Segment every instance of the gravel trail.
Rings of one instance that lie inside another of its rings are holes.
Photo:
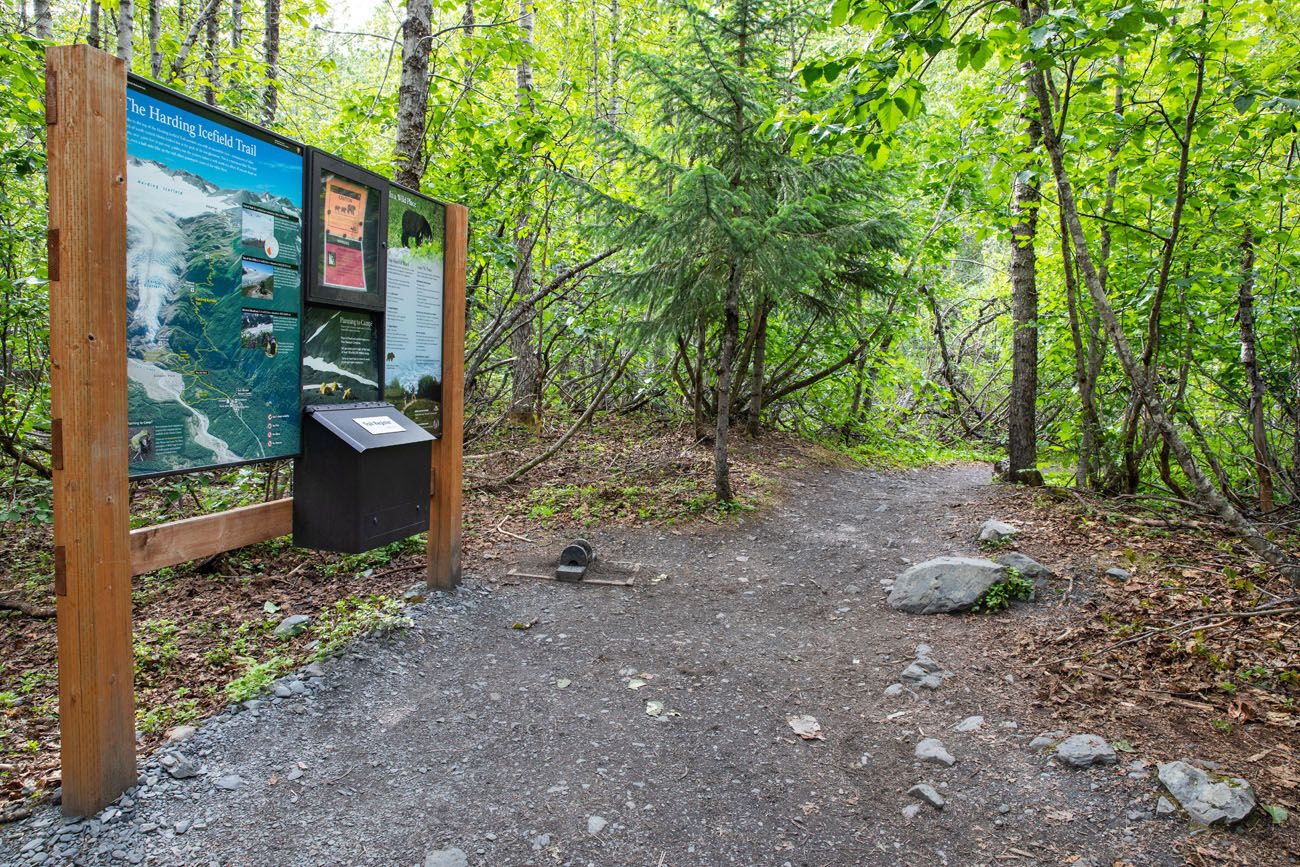
[[[591,533],[601,558],[640,562],[635,588],[580,587],[502,577],[539,550],[513,541],[457,592],[411,607],[414,627],[394,636],[372,638],[284,683],[256,709],[225,713],[142,765],[142,786],[94,820],[68,823],[51,807],[0,831],[0,862],[7,864],[768,865],[1178,864],[1172,844],[1187,832],[1178,818],[1157,817],[1155,778],[1125,754],[1115,766],[1067,769],[1029,742],[1037,735],[1031,685],[1010,677],[983,651],[989,629],[976,617],[908,616],[888,609],[882,584],[912,562],[943,554],[976,552],[974,533],[986,515],[987,468],[970,465],[904,473],[819,468],[797,472],[782,503],[724,525]],[[897,683],[923,643],[946,674],[937,690]],[[802,740],[788,721],[803,715],[814,717],[825,740]],[[165,759],[184,776],[175,780],[160,763]]]

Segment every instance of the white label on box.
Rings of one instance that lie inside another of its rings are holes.
[[[375,435],[404,432],[404,427],[394,419],[386,416],[355,418],[354,421],[370,433]]]

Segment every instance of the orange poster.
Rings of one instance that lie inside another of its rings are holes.
[[[365,218],[368,187],[328,174],[325,179],[324,226],[324,265],[323,282],[328,286],[362,292],[367,291],[365,264]]]
[[[352,241],[359,243],[363,241],[367,188],[362,185],[331,175],[326,182],[325,213],[325,234],[338,239]]]

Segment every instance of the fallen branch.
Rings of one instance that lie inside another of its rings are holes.
[[[27,616],[39,619],[50,619],[56,617],[56,607],[37,605],[18,598],[0,598],[0,610],[7,610],[19,612]]]
[[[1300,602],[1300,595],[1279,599],[1256,608],[1243,611],[1218,611],[1196,616],[1167,626],[1149,630],[1096,651],[1095,655],[1100,656],[1122,647],[1143,641],[1159,635],[1197,623],[1218,618],[1234,619],[1276,615],[1300,612],[1300,606],[1284,607],[1279,606]],[[1068,656],[1046,663],[1042,663],[1039,667],[1050,666],[1076,658],[1075,656]]]
[[[583,414],[559,438],[552,446],[511,473],[500,479],[490,480],[470,486],[470,490],[501,487],[517,480],[561,451],[567,443],[590,419],[612,385],[621,378],[636,351],[635,347],[625,354],[618,364],[612,375],[608,376],[594,395]]]
[[[528,537],[503,529],[506,518],[502,519],[495,529],[505,535],[530,544],[538,544]]]

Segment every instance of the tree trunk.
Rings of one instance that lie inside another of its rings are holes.
[[[1293,401],[1295,423],[1293,428],[1291,456],[1291,475],[1293,487],[1300,488],[1300,333],[1296,333],[1299,329],[1293,327],[1293,343],[1291,355],[1292,381],[1292,392],[1291,397]]]
[[[1216,490],[1204,473],[1175,427],[1130,343],[1102,285],[1088,246],[1070,180],[1065,168],[1063,147],[1054,127],[1052,104],[1043,73],[1035,69],[1029,76],[1033,94],[1038,103],[1044,143],[1050,159],[1057,190],[1059,207],[1071,235],[1080,272],[1125,374],[1137,390],[1157,431],[1167,444],[1203,504],[1217,515],[1253,551],[1265,561],[1279,568],[1294,586],[1300,587],[1300,565],[1278,546],[1262,534]],[[1022,25],[1027,29],[1030,25],[1026,11],[1022,9]]]
[[[219,25],[218,15],[219,3],[212,9],[206,20],[206,62],[205,79],[202,91],[204,100],[209,105],[216,105],[217,84],[220,79]]]
[[[1080,444],[1077,457],[1076,486],[1081,489],[1089,488],[1097,473],[1096,456],[1098,452],[1100,424],[1098,420],[1095,399],[1095,378],[1090,376],[1089,358],[1092,351],[1091,343],[1085,346],[1078,295],[1077,280],[1073,265],[1068,232],[1062,220],[1061,227],[1061,250],[1067,302],[1067,309],[1074,352],[1075,383],[1080,402]]]
[[[231,0],[231,46],[233,51],[237,53],[241,47],[243,42],[243,17],[242,0]]]
[[[727,443],[730,421],[731,382],[732,366],[739,335],[739,319],[741,272],[739,263],[733,261],[729,274],[725,304],[725,316],[722,345],[717,369],[716,402],[716,423],[714,447],[715,467],[715,491],[718,503],[730,503],[734,498],[730,482]]]
[[[533,249],[538,235],[529,228],[530,205],[528,191],[531,181],[531,166],[526,163],[521,176],[521,195],[515,229],[515,265],[514,290],[517,303],[526,308],[520,311],[519,323],[511,335],[510,345],[514,360],[512,366],[512,391],[510,417],[515,422],[540,432],[539,363],[535,337],[535,307],[529,299],[532,294],[533,272]],[[535,105],[533,91],[533,71],[530,52],[524,51],[516,64],[516,103],[518,111],[532,115]],[[534,43],[535,11],[532,0],[518,0],[518,22],[526,45],[531,49]]]
[[[693,413],[695,436],[697,442],[702,441],[707,437],[704,394],[705,387],[704,366],[706,359],[707,322],[702,318],[698,322],[695,351],[696,358],[694,372],[693,393]]]
[[[748,410],[747,431],[751,438],[758,438],[761,433],[760,421],[763,404],[764,370],[768,324],[769,302],[764,298],[757,306],[755,327],[756,331],[750,384],[751,392]]]
[[[151,78],[160,79],[162,71],[162,54],[159,43],[161,27],[161,6],[162,0],[149,0],[148,9],[149,16],[148,41]]]
[[[864,381],[867,359],[866,352],[860,353],[855,364],[854,388],[849,411],[846,416],[842,429],[843,435],[847,438],[853,427],[858,421],[861,415],[864,389]],[[859,288],[856,294],[856,312],[857,326],[859,334],[865,332],[866,324],[862,290]]]
[[[1242,255],[1242,278],[1239,291],[1238,318],[1240,329],[1241,361],[1246,373],[1249,389],[1249,408],[1255,469],[1258,480],[1260,508],[1263,513],[1273,512],[1273,484],[1271,472],[1272,461],[1267,441],[1263,403],[1264,387],[1259,370],[1256,348],[1255,321],[1253,292],[1255,280],[1255,254],[1253,230],[1247,225],[1241,245]]]
[[[280,0],[265,0],[265,28],[264,39],[265,81],[263,93],[263,124],[269,126],[275,122],[278,108],[278,87],[281,11]]]
[[[128,70],[131,68],[133,53],[133,0],[119,0],[117,31],[117,45],[116,54],[119,58],[123,59]]]
[[[419,191],[424,160],[426,115],[428,103],[428,78],[430,51],[432,0],[407,0],[407,18],[403,24],[402,63],[398,97],[397,128],[395,150],[395,181]]]
[[[89,12],[87,43],[92,47],[97,48],[101,48],[101,36],[100,21],[101,9],[98,0],[91,0]]]
[[[1028,145],[1013,187],[1012,213],[1018,221],[1011,228],[1010,279],[1012,290],[1011,310],[1013,327],[1012,356],[1012,378],[1008,409],[1008,481],[1030,484],[1042,484],[1042,478],[1036,468],[1037,329],[1038,297],[1036,282],[1036,239],[1039,192],[1034,155],[1038,148],[1040,136],[1039,123],[1030,105],[1027,84],[1020,97],[1021,118],[1027,127]]]
[[[34,0],[33,7],[33,32],[36,38],[47,41],[53,37],[52,18],[49,0]]]
[[[620,15],[621,11],[619,0],[611,0],[611,9],[610,32],[611,45],[608,88],[609,93],[608,104],[608,120],[611,125],[617,126],[620,112],[619,77],[620,73],[619,64]]]

